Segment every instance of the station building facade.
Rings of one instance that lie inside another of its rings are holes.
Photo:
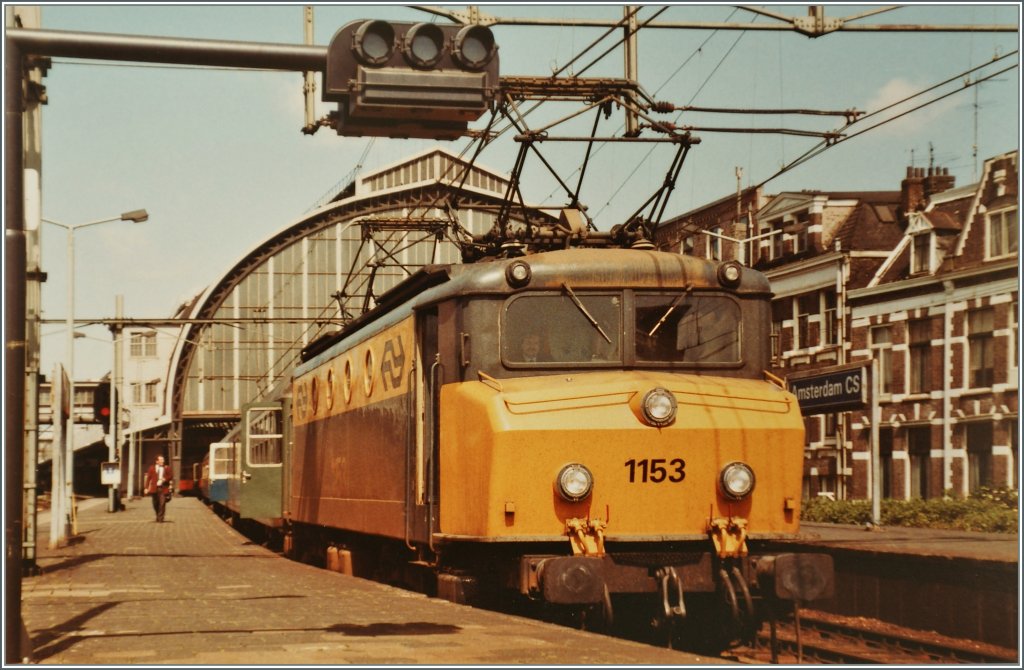
[[[328,202],[292,222],[226,266],[221,278],[179,309],[175,317],[181,324],[173,328],[137,328],[125,333],[128,345],[122,348],[124,377],[120,383],[132,420],[121,445],[123,470],[129,462],[147,464],[158,454],[167,454],[180,488],[187,491],[198,476],[202,456],[239,421],[241,406],[267,397],[278,385],[286,382],[304,347],[320,336],[337,329],[375,304],[375,299],[425,265],[462,262],[457,238],[485,233],[493,227],[508,190],[509,178],[438,147],[357,177]],[[511,221],[522,222],[524,213],[535,223],[554,220],[539,210],[516,208]],[[138,492],[143,468],[137,466],[121,478]]]
[[[882,496],[905,499],[969,494],[981,487],[1017,487],[1019,424],[1018,153],[1012,152],[987,159],[980,183],[958,188],[945,168],[909,168],[898,192],[792,192],[766,196],[750,189],[673,218],[658,228],[656,242],[660,248],[719,259],[735,258],[765,272],[774,292],[772,311],[773,374],[790,379],[879,362],[878,424],[872,432],[871,396],[863,409],[806,414],[804,495],[843,498],[870,498],[877,470]],[[877,434],[879,468],[872,468],[872,434]]]

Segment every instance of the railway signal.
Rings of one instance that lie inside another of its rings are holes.
[[[109,432],[109,427],[111,412],[111,400],[110,387],[108,383],[100,382],[95,389],[93,399],[93,423],[98,423],[102,425],[104,433]]]
[[[332,113],[332,124],[340,135],[440,139],[451,140],[462,136],[471,122],[493,107],[499,91],[499,68],[498,49],[490,29],[481,25],[445,25],[430,23],[395,23],[379,20],[351,22],[338,30],[330,42],[324,76],[323,100],[340,104],[337,112]]]

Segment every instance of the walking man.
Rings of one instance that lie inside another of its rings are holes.
[[[160,455],[156,457],[155,465],[150,466],[145,476],[144,485],[145,493],[152,496],[152,500],[157,522],[163,522],[165,513],[167,498],[170,494],[170,489],[172,481],[172,473],[170,467],[164,464],[164,456]]]

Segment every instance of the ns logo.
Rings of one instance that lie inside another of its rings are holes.
[[[399,335],[386,341],[381,359],[380,372],[385,388],[391,390],[401,388],[407,359],[402,336]]]

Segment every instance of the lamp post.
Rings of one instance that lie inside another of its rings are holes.
[[[148,214],[145,208],[126,212],[117,217],[108,218],[77,224],[66,224],[45,218],[41,221],[66,229],[67,233],[67,252],[68,274],[67,289],[68,295],[67,318],[67,355],[69,380],[70,412],[68,430],[69,457],[65,461],[68,508],[69,514],[73,507],[74,461],[75,392],[74,355],[74,274],[75,270],[74,235],[76,230],[87,227],[117,221],[129,221],[135,223],[141,223],[148,220]],[[108,452],[112,461],[115,451],[114,436],[111,436],[111,444]],[[109,511],[113,511],[113,493],[111,488]]]

